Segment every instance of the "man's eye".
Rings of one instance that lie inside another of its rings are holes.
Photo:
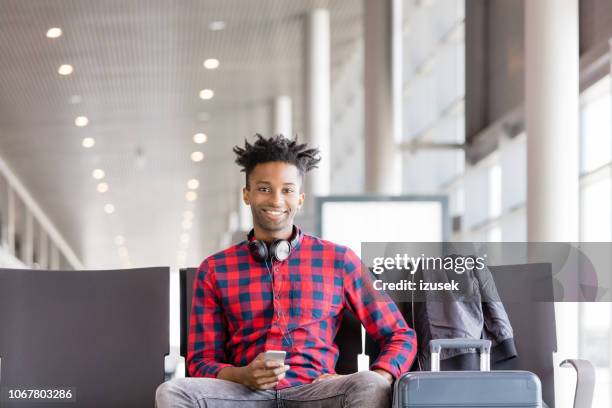
[[[268,192],[269,190],[268,188],[264,187],[260,187],[258,190],[261,192]]]
[[[292,189],[285,189],[284,191],[289,194],[294,192],[294,190]]]

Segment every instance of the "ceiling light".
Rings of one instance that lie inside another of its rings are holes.
[[[85,137],[82,141],[82,146],[86,148],[90,148],[94,146],[95,144],[95,139],[91,137]]]
[[[190,235],[187,233],[182,233],[180,237],[180,242],[187,244],[190,240]]]
[[[105,177],[105,172],[101,169],[95,169],[92,173],[93,178],[99,180]]]
[[[197,198],[197,193],[193,191],[188,191],[185,196],[187,200],[188,201],[192,202],[196,200]]]
[[[68,64],[62,64],[58,69],[58,73],[61,75],[70,75],[74,70],[73,66]]]
[[[104,193],[108,191],[109,187],[107,183],[103,182],[102,182],[97,185],[97,191],[101,193]]]
[[[84,127],[88,125],[89,121],[87,117],[83,116],[78,116],[75,120],[75,122],[74,122],[77,127]]]
[[[184,211],[183,216],[185,220],[192,220],[193,218],[193,212],[189,210],[185,210],[187,211]]]
[[[125,238],[121,235],[117,235],[114,239],[115,244],[121,246],[125,244]]]
[[[220,64],[218,59],[210,58],[211,59],[206,59],[203,64],[205,68],[210,69],[215,69],[219,67],[219,63]]]
[[[204,156],[204,154],[200,151],[194,151],[191,155],[191,160],[195,162],[199,162],[203,160]]]
[[[47,31],[46,36],[49,38],[57,38],[61,36],[62,34],[62,29],[58,27],[55,27],[51,28]]]
[[[198,188],[199,186],[199,181],[196,179],[190,179],[187,184],[188,188],[194,190]]]
[[[199,92],[199,97],[204,100],[208,100],[213,98],[214,94],[214,91],[210,89],[204,89]]]
[[[114,205],[109,203],[104,206],[104,210],[107,214],[111,214],[114,213],[115,209]]]
[[[206,142],[207,140],[207,135],[203,133],[195,133],[193,137],[193,141],[198,144],[202,144]]]
[[[227,24],[223,21],[212,21],[214,22],[210,22],[208,28],[212,31],[219,31],[225,29],[226,25]]]
[[[181,225],[184,230],[188,230],[192,228],[192,222],[189,220],[184,220]]]

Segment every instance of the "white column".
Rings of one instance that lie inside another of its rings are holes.
[[[311,146],[320,148],[322,159],[317,168],[311,171],[307,178],[306,192],[311,196],[325,196],[330,194],[330,166],[331,162],[330,139],[330,101],[331,97],[330,84],[330,24],[329,11],[325,9],[315,9],[308,13],[305,20],[305,121],[304,125],[306,140]]]
[[[557,241],[574,242],[578,241],[579,204],[579,0],[525,0],[526,76],[525,101],[527,140],[527,241]],[[552,357],[556,367],[563,358],[578,358],[579,327],[577,303],[564,302],[555,304],[556,315],[557,347],[558,352]],[[555,398],[557,407],[570,406],[575,379],[573,375],[566,370],[555,368]]]
[[[579,57],[578,30],[578,0],[527,0],[525,20],[526,69],[525,110],[526,114],[528,190],[527,205],[528,241],[560,241],[573,242],[578,240],[579,168]]]
[[[275,98],[273,102],[272,127],[274,135],[281,134],[288,138],[293,138],[292,121],[292,102],[290,96],[280,96]]]
[[[365,188],[367,193],[380,194],[401,194],[401,156],[398,145],[401,139],[401,126],[402,78],[401,74],[402,58],[402,15],[401,0],[382,0],[374,1],[364,0],[364,22],[365,56],[364,78],[365,92],[365,172]]]

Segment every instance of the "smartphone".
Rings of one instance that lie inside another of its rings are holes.
[[[264,357],[265,355],[265,360],[276,361],[281,362],[283,365],[286,357],[286,351],[270,350],[269,350],[265,352]]]

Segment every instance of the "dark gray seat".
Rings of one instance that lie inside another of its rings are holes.
[[[339,349],[339,357],[335,368],[337,373],[342,374],[348,374],[357,372],[357,357],[362,351],[361,338],[361,323],[352,313],[345,311],[342,323],[335,338],[335,342]],[[180,350],[181,356],[186,357],[187,353],[187,340],[189,325],[189,320],[191,309],[191,304],[193,293],[193,286],[196,270],[195,268],[180,269],[180,313],[181,343]],[[186,364],[185,372],[185,376],[188,376]]]
[[[32,388],[76,387],[76,403],[48,403],[54,407],[131,407],[153,407],[156,387],[164,381],[164,357],[169,350],[169,267],[139,269],[94,271],[0,270],[0,333],[1,387]],[[21,408],[47,406],[39,401],[32,403],[12,403],[0,402],[0,406]]]
[[[550,283],[549,287],[541,286],[537,288],[540,299],[552,299],[552,267],[550,263],[535,263],[529,264],[494,266],[489,267],[496,280],[503,279],[503,283],[498,282],[498,290],[513,328],[515,345],[518,353],[518,357],[491,363],[491,370],[523,370],[530,371],[538,375],[542,383],[543,399],[550,407],[554,407],[554,365],[552,353],[557,351],[554,302],[550,301],[546,302],[522,301],[510,301],[517,296],[512,293],[524,282],[530,282],[534,280],[520,277],[524,274],[535,274],[540,277],[546,277],[538,281]],[[477,371],[480,363],[477,354],[464,354],[450,359],[441,361],[441,370],[457,370],[469,367]],[[366,340],[366,352],[373,361],[379,353],[379,349],[372,339],[367,335]],[[409,303],[399,303],[398,307],[408,322],[412,320]],[[419,369],[415,363],[411,370]],[[430,370],[426,366],[423,370]]]

